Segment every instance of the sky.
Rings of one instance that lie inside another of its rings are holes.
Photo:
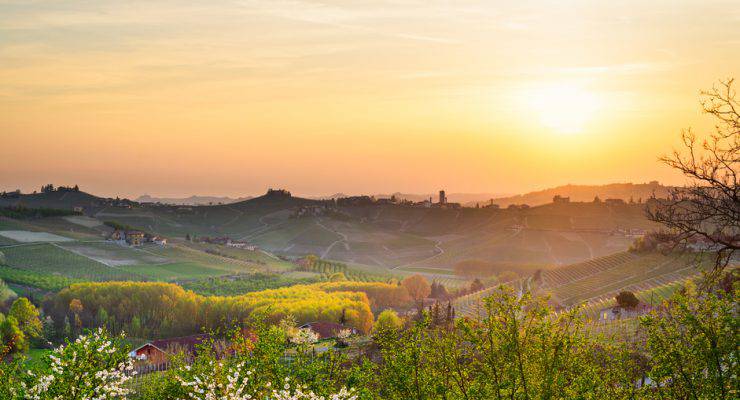
[[[46,183],[78,185],[85,191],[108,196],[254,195],[276,186],[307,195],[341,193],[430,193],[443,188],[450,192],[518,193],[565,184],[659,181],[679,185],[685,180],[656,160],[678,146],[681,129],[691,127],[698,133],[709,132],[714,122],[700,112],[699,93],[721,79],[740,75],[740,8],[735,0],[607,1],[290,1],[77,1],[0,0],[0,190],[34,190]]]

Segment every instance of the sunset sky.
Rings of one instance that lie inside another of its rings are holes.
[[[737,1],[427,1],[112,1],[0,1],[0,190],[35,190],[43,183],[78,184],[86,191],[109,196],[254,195],[273,185],[306,195],[386,192],[427,193],[444,187],[449,192],[517,193],[569,183],[647,182],[682,183],[682,179],[657,162],[657,157],[677,146],[682,127],[707,133],[713,122],[699,112],[699,92],[722,78],[740,75],[740,8]]]

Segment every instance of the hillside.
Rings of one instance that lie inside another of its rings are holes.
[[[207,205],[230,204],[251,199],[251,196],[235,198],[220,196],[199,196],[195,195],[183,198],[171,197],[155,197],[145,194],[135,199],[135,201],[142,203],[158,203],[176,205]]]
[[[634,238],[632,232],[652,229],[654,225],[644,217],[644,204],[569,203],[565,204],[547,204],[526,209],[467,208],[441,208],[379,203],[343,203],[332,200],[316,200],[296,197],[285,191],[272,190],[264,195],[230,204],[190,206],[141,203],[104,199],[77,191],[58,191],[5,198],[5,205],[25,204],[30,207],[66,208],[83,207],[85,217],[35,220],[33,230],[53,232],[66,224],[61,233],[77,238],[88,234],[98,238],[105,232],[103,222],[112,221],[177,240],[184,240],[186,236],[207,237],[227,237],[248,242],[271,253],[291,258],[314,254],[324,259],[340,261],[382,271],[395,270],[403,274],[418,272],[420,268],[434,268],[441,271],[429,278],[444,279],[455,285],[451,271],[456,262],[473,259],[504,263],[563,265],[625,250]]]
[[[642,184],[626,183],[618,183],[603,185],[567,185],[519,195],[507,197],[494,198],[492,202],[502,207],[506,207],[512,204],[527,204],[531,206],[546,204],[552,202],[554,196],[570,197],[570,200],[574,202],[591,202],[597,196],[602,200],[610,198],[628,201],[632,199],[637,202],[640,198],[644,201],[654,195],[659,198],[667,196],[669,187],[662,185],[656,181]],[[468,206],[475,206],[472,203]]]
[[[105,199],[82,191],[74,190],[53,190],[55,191],[24,194],[13,193],[9,193],[0,196],[0,207],[19,206],[23,206],[31,208],[47,208],[72,209],[75,207],[83,207],[87,209],[98,208],[104,203]]]

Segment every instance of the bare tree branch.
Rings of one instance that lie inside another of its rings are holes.
[[[717,254],[713,276],[718,277],[740,248],[740,194],[738,190],[738,167],[740,163],[740,108],[733,85],[733,78],[721,82],[709,91],[703,91],[701,104],[704,112],[714,117],[717,122],[714,132],[700,143],[690,129],[682,132],[683,151],[674,151],[671,156],[664,156],[659,159],[670,167],[679,171],[691,181],[687,186],[671,189],[667,199],[651,199],[647,209],[648,218],[665,226],[673,239],[676,245],[691,246],[701,245]]]

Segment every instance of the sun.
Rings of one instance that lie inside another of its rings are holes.
[[[580,86],[573,84],[551,84],[535,88],[527,94],[527,102],[532,111],[539,119],[542,125],[557,134],[575,134],[583,132],[586,125],[593,117],[594,112],[599,108],[599,98],[595,94]]]

